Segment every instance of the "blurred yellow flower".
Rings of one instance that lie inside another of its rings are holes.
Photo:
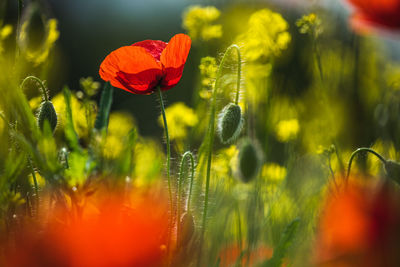
[[[0,28],[0,54],[4,52],[4,50],[3,41],[12,33],[13,27],[10,25],[4,25],[4,26]]]
[[[134,127],[134,121],[131,115],[126,113],[118,112],[114,112],[110,114],[107,136],[103,148],[103,152],[105,157],[114,159],[118,157],[124,148],[125,140],[129,133]]]
[[[100,87],[100,83],[96,81],[94,81],[92,77],[89,77],[85,78],[81,78],[80,81],[80,85],[84,92],[90,97],[95,95]]]
[[[211,90],[218,70],[218,66],[214,57],[210,57],[208,56],[202,58],[199,67],[200,72],[201,76],[201,85],[202,85],[201,89],[199,93],[201,98],[206,99],[212,98],[211,97]]]
[[[177,140],[179,141],[187,136],[187,128],[195,126],[198,122],[198,118],[196,114],[192,109],[188,107],[182,102],[177,102],[166,108],[166,114],[168,126],[169,133],[171,140]],[[164,125],[163,124],[162,117],[160,115],[159,120],[160,127]]]
[[[296,26],[300,28],[299,29],[300,33],[304,34],[308,34],[316,38],[323,32],[321,19],[314,13],[309,13],[311,14],[305,15],[300,19],[296,21]]]
[[[299,123],[297,119],[292,119],[288,120],[284,120],[280,121],[279,122],[276,127],[276,134],[279,141],[283,142],[287,142],[292,140],[296,138],[300,128]]]
[[[45,36],[40,46],[35,49],[30,48],[28,44],[28,35],[29,20],[25,21],[22,25],[18,37],[18,43],[22,53],[24,54],[27,60],[34,63],[34,65],[38,65],[44,62],[47,58],[52,47],[59,36],[59,32],[57,28],[57,23],[58,23],[56,19],[49,19],[46,24],[45,29]]]
[[[206,41],[213,39],[220,38],[222,35],[222,26],[218,24],[213,25],[212,23],[220,17],[220,11],[216,7],[212,6],[208,6],[202,7],[203,6],[194,5],[186,9],[183,14],[183,28],[188,31],[188,35],[192,38],[193,41],[201,40]]]
[[[283,17],[278,13],[276,13],[268,9],[262,9],[252,14],[248,23],[248,30],[237,38],[238,43],[244,48],[242,50],[246,60],[250,61],[267,60],[274,56],[280,55],[282,51],[286,49],[291,40],[291,36],[288,31],[289,25]]]
[[[72,115],[74,123],[74,127],[79,137],[83,137],[88,135],[89,131],[93,128],[93,124],[95,119],[95,113],[91,112],[90,114],[86,114],[86,109],[83,103],[77,99],[76,95],[71,95],[71,105]],[[64,129],[65,123],[66,110],[64,97],[62,93],[58,93],[52,100],[53,104],[58,115],[59,122],[57,129]],[[90,123],[92,125],[87,125]],[[91,116],[90,118],[87,116]]]
[[[234,145],[232,145],[227,148],[226,148],[219,150],[213,161],[213,170],[215,177],[221,178],[224,177],[228,177],[231,173],[231,169],[235,167],[234,160],[234,159],[238,153],[238,148]]]
[[[154,141],[149,139],[145,139],[141,138],[136,144],[134,152],[134,171],[133,176],[135,185],[139,187],[143,185],[147,184],[159,178],[163,169],[165,160],[165,156],[161,148],[158,143]]]
[[[286,176],[287,175],[287,171],[285,167],[278,165],[280,164],[274,163],[266,163],[262,168],[262,176],[266,178],[269,182],[279,182],[283,180]]]

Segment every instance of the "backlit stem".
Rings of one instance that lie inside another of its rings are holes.
[[[45,101],[48,101],[49,99],[46,89],[44,85],[43,81],[38,78],[34,76],[27,76],[22,82],[20,86],[22,88],[24,87],[25,83],[29,80],[33,80],[39,83],[41,90],[43,96]]]
[[[372,149],[363,147],[364,148],[359,148],[352,153],[348,164],[348,168],[346,178],[346,180],[347,182],[350,174],[352,162],[355,156],[360,152],[368,152],[373,154],[379,158],[385,165],[386,161],[379,153],[378,153]]]
[[[233,44],[227,48],[224,54],[218,69],[213,91],[212,99],[210,116],[208,130],[208,137],[207,158],[206,181],[205,195],[203,212],[201,236],[201,241],[203,241],[206,224],[208,206],[209,188],[211,171],[212,157],[212,151],[214,140],[215,124],[216,102],[217,94],[219,87],[220,80],[222,73],[223,67],[228,57],[227,56],[231,49],[235,49],[238,53],[238,59],[240,59],[240,49],[237,45]],[[240,77],[238,73],[238,86],[240,86]],[[240,73],[240,68],[239,63],[238,68],[238,72]],[[236,97],[236,101],[238,101],[238,91]]]

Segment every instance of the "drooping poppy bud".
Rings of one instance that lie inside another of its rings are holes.
[[[261,156],[259,150],[257,146],[253,141],[248,138],[244,138],[240,144],[238,157],[237,176],[242,182],[247,183],[251,181],[255,177],[258,172],[260,168],[261,162]]]
[[[400,184],[400,163],[392,160],[386,160],[385,164],[384,165],[385,170],[388,177],[393,180],[397,183]]]
[[[38,118],[38,125],[41,130],[43,130],[45,121],[47,120],[48,121],[52,131],[54,132],[55,129],[57,125],[57,115],[54,107],[51,101],[43,101],[40,106],[37,120]]]
[[[193,217],[191,213],[190,212],[186,212],[184,213],[183,213],[180,219],[180,231],[178,234],[178,245],[181,246],[185,246],[191,239],[193,235],[195,230],[195,226]]]
[[[218,118],[218,132],[221,142],[225,144],[231,143],[236,140],[240,133],[242,129],[243,123],[243,118],[241,113],[241,109],[239,105],[233,103],[229,103],[231,104],[226,105],[219,115]]]

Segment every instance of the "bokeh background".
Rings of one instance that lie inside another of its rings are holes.
[[[346,19],[349,12],[349,6],[341,1],[296,0],[268,1],[228,1],[150,0],[146,1],[132,0],[87,0],[83,1],[75,0],[64,1],[56,0],[42,0],[41,3],[48,17],[55,17],[58,21],[58,27],[61,34],[57,42],[54,61],[48,83],[53,95],[60,91],[63,85],[67,85],[73,90],[79,90],[79,78],[90,76],[99,81],[98,69],[100,64],[107,54],[118,47],[146,39],[157,39],[167,41],[176,33],[183,32],[182,23],[182,13],[189,5],[214,5],[222,11],[222,15],[217,22],[222,22],[230,17],[239,10],[243,11],[244,16],[234,18],[242,21],[245,26],[250,11],[263,7],[269,7],[278,12],[282,13],[291,26],[289,30],[294,37],[288,50],[301,49],[302,40],[297,40],[298,32],[294,25],[295,21],[311,8],[328,12],[329,17],[335,25],[336,38],[344,42],[348,41],[350,35]],[[141,116],[135,116],[139,127],[140,133],[144,135],[159,136],[162,130],[158,125],[153,123],[158,114],[158,104],[155,106],[155,97],[133,95],[121,90],[116,90],[112,110],[127,110]],[[192,95],[199,63],[199,47],[193,46],[181,82],[167,96],[168,103],[182,101],[190,105],[193,99]],[[299,66],[299,56],[294,51],[289,53],[293,57],[282,60],[282,72],[290,70],[291,81],[284,85],[281,91],[299,95],[307,86],[307,76]],[[235,40],[229,29],[223,31],[223,37],[216,41],[210,41],[214,49],[209,49],[209,55],[218,57],[224,44],[228,44]],[[10,1],[2,0],[5,7],[5,22],[16,24],[17,1]],[[390,36],[386,41],[385,53],[391,53],[390,57],[398,57],[398,51]]]

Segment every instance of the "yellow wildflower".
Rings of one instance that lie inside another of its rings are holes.
[[[320,18],[314,13],[309,13],[311,14],[305,15],[300,19],[296,21],[296,26],[300,28],[299,29],[300,33],[304,34],[308,34],[316,38],[323,32],[322,23]]]
[[[120,154],[124,148],[124,139],[128,136],[130,131],[134,128],[134,121],[131,115],[126,113],[118,112],[114,112],[110,114],[108,127],[108,131],[106,139],[103,148],[103,152],[106,158],[117,158]]]
[[[274,163],[266,163],[262,168],[262,176],[266,178],[268,181],[273,182],[279,182],[283,180],[286,176],[287,175],[287,171],[285,167],[278,165],[280,164]]]
[[[292,119],[288,120],[283,120],[278,123],[276,129],[276,134],[279,141],[283,142],[287,142],[296,138],[300,128],[299,123],[297,119]]]
[[[5,51],[4,50],[3,41],[12,33],[13,27],[10,25],[5,25],[1,28],[0,29],[0,54]]]
[[[135,186],[141,186],[154,180],[158,179],[164,167],[165,157],[163,152],[161,148],[158,143],[152,140],[148,139],[142,139],[136,143],[134,153],[134,172],[132,177],[135,177]]]
[[[184,11],[183,16],[183,28],[187,30],[189,35],[194,41],[201,40],[207,41],[213,39],[220,38],[222,35],[222,26],[218,24],[214,25],[212,23],[220,17],[220,11],[216,7],[212,6],[206,6],[204,7],[196,5],[190,7]]]
[[[35,4],[30,4],[26,9],[23,22],[20,29],[18,36],[18,44],[22,53],[28,61],[33,62],[34,65],[38,65],[44,62],[47,58],[49,53],[55,42],[59,36],[59,32],[57,29],[57,19],[50,19],[46,21],[44,19],[40,12],[39,7]]]
[[[178,102],[173,104],[166,109],[166,114],[168,125],[169,133],[171,140],[180,140],[186,137],[187,133],[187,128],[195,126],[198,122],[198,118],[196,114],[192,109],[188,107],[182,102]],[[159,125],[163,125],[162,117],[160,115],[159,120]]]
[[[92,77],[89,77],[85,78],[81,78],[80,81],[80,85],[84,92],[90,97],[95,95],[100,87],[100,83],[95,81],[94,81]]]
[[[211,97],[211,90],[218,70],[218,66],[214,57],[210,57],[208,56],[202,58],[199,66],[201,77],[201,83],[202,87],[199,93],[201,98],[206,99],[212,98]]]
[[[248,23],[248,30],[243,34],[238,37],[238,43],[244,48],[242,50],[246,60],[251,61],[263,60],[268,59],[273,56],[278,56],[282,51],[286,49],[291,40],[291,36],[288,31],[289,25],[285,19],[278,13],[273,12],[268,9],[262,9],[252,14]]]

